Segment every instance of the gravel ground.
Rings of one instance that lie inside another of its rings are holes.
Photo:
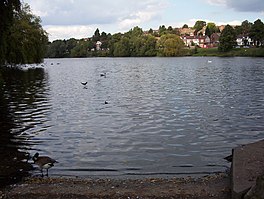
[[[28,178],[17,184],[9,186],[1,190],[0,194],[0,198],[8,198],[31,199],[35,198],[48,199],[52,198],[56,199],[61,198],[103,198],[112,199],[124,198],[129,199],[136,198],[141,199],[172,198],[207,199],[211,198],[218,199],[231,199],[230,186],[230,178],[228,174],[224,173],[219,173],[221,174],[210,175],[199,178],[193,178],[189,177],[183,178],[153,178],[131,179],[90,179],[68,178],[55,178],[43,177],[45,178],[36,177]]]

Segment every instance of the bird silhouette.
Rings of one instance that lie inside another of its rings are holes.
[[[86,84],[87,86],[87,82],[81,82],[81,84],[85,86]]]
[[[106,101],[103,103],[108,104],[110,103]]]
[[[58,163],[57,161],[47,156],[39,156],[39,153],[36,153],[32,158],[32,159],[37,166],[38,164],[39,169],[40,168],[42,175],[43,178],[43,169],[46,169],[47,173],[46,175],[48,176],[48,169],[49,169],[54,166],[54,163]]]
[[[106,77],[106,73],[101,73],[100,76],[102,77]]]

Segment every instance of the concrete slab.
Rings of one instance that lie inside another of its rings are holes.
[[[255,185],[257,177],[264,174],[264,140],[262,140],[257,142],[249,144],[244,145],[234,148],[233,152],[232,170],[232,175],[231,173],[232,181],[232,199],[241,199],[244,194],[253,186]]]

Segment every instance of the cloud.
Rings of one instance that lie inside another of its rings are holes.
[[[113,1],[105,0],[66,0],[24,0],[24,2],[29,4],[34,14],[41,17],[43,27],[49,34],[50,41],[57,39],[65,39],[73,37],[76,38],[80,38],[92,36],[96,28],[110,33],[117,32],[124,32],[136,26],[140,26],[144,23],[154,21],[161,18],[163,12],[168,6],[170,0],[135,0],[131,1],[123,0],[117,0]]]
[[[238,1],[234,0],[227,0],[227,6],[233,8],[238,11],[251,12],[263,12],[264,10],[264,1],[262,0],[242,0]]]
[[[237,11],[244,12],[264,12],[264,1],[262,0],[238,0],[207,0],[207,2],[213,5],[223,5],[227,7],[231,8]]]
[[[31,7],[34,13],[40,16],[42,20],[42,25],[81,25],[104,24],[108,24],[118,22],[122,24],[130,23],[132,24],[144,20],[142,15],[146,14],[148,16],[153,17],[158,15],[154,13],[160,13],[161,9],[160,5],[169,0],[144,0],[146,1],[138,0],[129,1],[121,0],[110,1],[108,0],[97,0],[96,2],[93,0],[67,0],[69,1],[61,0],[25,0]]]
[[[129,28],[136,26],[140,26],[140,24],[153,20],[161,18],[162,10],[166,8],[168,4],[164,3],[158,3],[154,1],[149,4],[143,6],[142,4],[142,9],[140,9],[136,12],[132,13],[127,16],[120,18],[118,23],[119,25],[119,29],[123,30]]]
[[[49,36],[49,40],[52,41],[59,39],[66,39],[75,38],[77,39],[86,38],[93,34],[95,30],[95,28],[90,26],[76,26],[78,25],[72,26],[59,26],[50,25],[42,27],[48,32]]]

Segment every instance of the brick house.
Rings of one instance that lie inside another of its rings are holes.
[[[189,47],[194,46],[198,46],[202,48],[208,48],[208,47],[210,44],[210,38],[207,36],[182,36],[181,38],[185,44],[185,45]]]

